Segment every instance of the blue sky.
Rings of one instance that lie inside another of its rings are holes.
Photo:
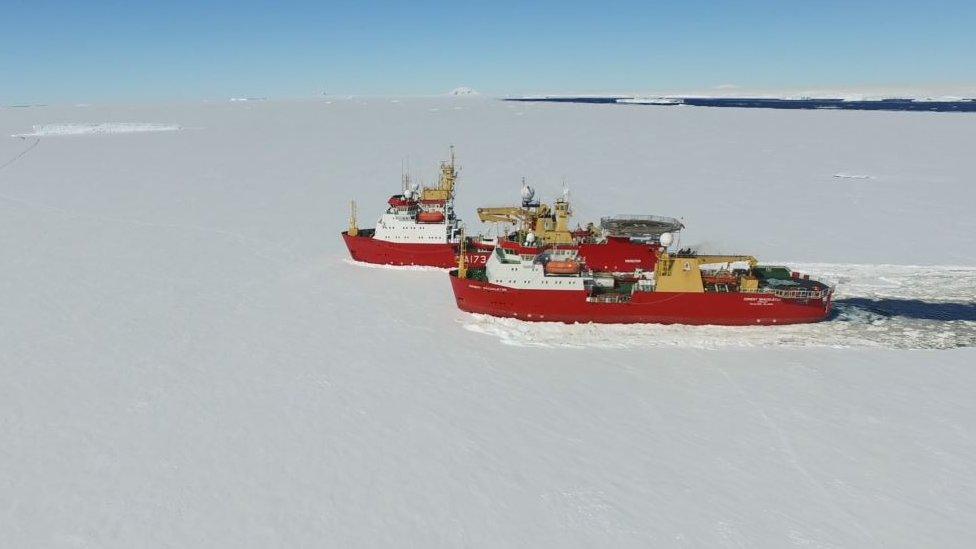
[[[0,16],[0,103],[223,99],[234,96],[307,97],[320,93],[400,95],[439,94],[463,84],[489,94],[705,89],[725,84],[756,88],[962,84],[976,84],[976,2],[743,1],[739,2],[666,1],[554,2],[260,2],[126,1],[59,2],[4,0]]]

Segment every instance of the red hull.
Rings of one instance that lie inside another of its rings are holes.
[[[705,325],[775,325],[817,322],[825,319],[831,308],[831,300],[789,300],[768,294],[746,293],[678,293],[636,292],[628,303],[589,303],[586,291],[544,290],[524,290],[510,288],[472,279],[458,279],[452,271],[450,277],[458,308],[468,312],[533,321],[573,323],[649,323]]]
[[[427,266],[443,268],[457,267],[457,245],[448,243],[434,244],[423,244],[397,243],[374,239],[370,236],[350,236],[347,232],[343,232],[342,236],[352,258],[357,261],[375,264],[405,266]],[[484,265],[491,251],[471,252],[467,254],[469,264],[475,267]]]
[[[656,253],[659,245],[634,242],[627,238],[617,237],[610,237],[603,243],[588,244],[584,243],[578,246],[579,254],[585,261],[587,268],[595,272],[614,272],[618,273],[631,272],[641,268],[644,272],[654,271],[657,259]]]
[[[457,266],[457,244],[409,244],[389,242],[375,239],[370,236],[349,236],[347,232],[343,232],[342,236],[351,255],[354,260],[373,264],[427,266],[449,268]],[[656,264],[656,246],[638,243],[623,239],[609,238],[606,243],[578,245],[579,253],[591,270],[599,272],[631,272],[638,268],[647,271],[652,271]],[[483,267],[492,251],[491,247],[474,244],[469,247],[467,254],[468,266],[474,268]]]

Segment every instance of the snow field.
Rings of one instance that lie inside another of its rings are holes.
[[[44,107],[2,110],[0,135],[24,134],[36,125],[130,120],[202,129],[81,138],[0,139],[0,466],[0,547],[972,547],[976,520],[976,350],[972,346],[975,174],[976,126],[969,115],[716,109],[606,108],[582,105],[512,105],[483,98],[374,99],[134,106]],[[580,326],[489,323],[456,310],[445,273],[350,266],[339,232],[347,226],[349,199],[358,200],[361,226],[371,224],[400,182],[401,159],[418,179],[431,182],[451,143],[462,167],[457,208],[474,233],[474,208],[517,201],[522,176],[549,200],[567,178],[578,221],[624,212],[683,216],[683,244],[793,261],[797,269],[836,281],[843,305],[836,322],[766,332],[645,326],[606,331]],[[836,173],[872,174],[870,183],[834,178]]]

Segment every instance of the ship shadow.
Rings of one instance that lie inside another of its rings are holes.
[[[922,320],[953,321],[976,321],[976,303],[946,302],[932,302],[908,299],[874,299],[855,297],[839,299],[834,301],[835,306],[831,312],[830,319],[835,319],[845,310],[853,309],[888,317],[901,317]]]

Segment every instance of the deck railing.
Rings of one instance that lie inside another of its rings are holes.
[[[830,288],[823,290],[793,289],[784,289],[768,287],[763,287],[753,291],[740,289],[741,292],[748,293],[764,293],[771,294],[784,299],[822,299],[829,295],[832,291]]]

